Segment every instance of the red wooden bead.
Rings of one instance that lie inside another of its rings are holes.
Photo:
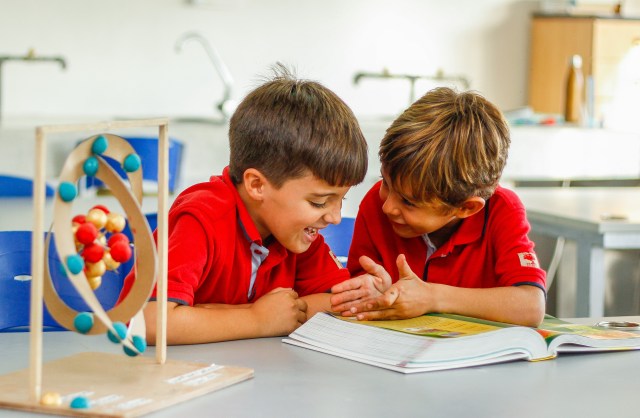
[[[98,231],[95,225],[89,222],[85,222],[79,226],[76,232],[76,239],[81,243],[86,245],[92,243],[96,239],[98,235]]]
[[[72,219],[72,223],[82,224],[86,222],[86,216],[82,214],[81,214],[74,216]]]
[[[113,244],[110,248],[110,254],[113,259],[118,262],[123,263],[127,261],[131,258],[132,254],[132,250],[128,243],[122,241],[118,241]]]
[[[104,254],[104,250],[102,246],[94,243],[90,243],[84,247],[83,251],[82,251],[81,255],[86,262],[95,263],[101,260]]]
[[[121,233],[113,233],[109,238],[107,242],[107,244],[111,249],[115,243],[118,242],[122,241],[126,243],[127,245],[130,243],[129,239],[125,234]]]
[[[110,212],[106,206],[102,205],[99,204],[92,207],[91,210],[96,209],[102,210],[104,213],[108,215]]]

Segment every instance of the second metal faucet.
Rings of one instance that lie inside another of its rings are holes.
[[[187,41],[192,40],[198,41],[202,46],[209,57],[219,76],[224,86],[223,96],[221,100],[217,103],[216,107],[220,112],[224,118],[228,120],[230,116],[226,105],[231,98],[234,81],[230,72],[215,48],[211,46],[211,45],[204,36],[197,32],[188,32],[179,37],[175,45],[176,52],[181,52],[183,46]]]
[[[62,69],[66,69],[67,64],[65,59],[61,56],[40,56],[36,54],[34,49],[29,49],[28,54],[17,56],[19,55],[0,55],[0,121],[2,121],[2,68],[4,63],[10,61],[40,62],[56,62],[60,65]]]
[[[454,82],[459,84],[465,90],[469,88],[469,82],[467,78],[463,76],[457,76],[445,75],[442,70],[438,70],[435,75],[431,76],[407,74],[396,74],[390,73],[388,69],[384,68],[381,73],[359,72],[354,75],[353,83],[357,85],[361,79],[366,78],[389,79],[407,79],[410,83],[410,91],[409,104],[413,103],[415,99],[415,84],[417,80],[424,80],[439,81]]]

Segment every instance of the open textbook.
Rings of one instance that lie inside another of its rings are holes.
[[[548,316],[539,328],[532,328],[488,321],[456,315],[440,314],[430,314],[406,320],[378,321],[359,321],[318,313],[286,338],[282,342],[404,373],[412,373],[457,368],[519,360],[537,361],[555,358],[561,352],[607,351],[640,348],[640,333],[627,332],[592,326],[573,324]]]

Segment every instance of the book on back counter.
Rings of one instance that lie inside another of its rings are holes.
[[[518,360],[537,361],[551,359],[563,352],[578,352],[623,350],[640,348],[640,333],[615,330],[600,327],[574,324],[547,316],[539,328],[532,328],[482,320],[463,316],[443,314],[430,314],[406,320],[376,321],[361,321],[338,317],[325,313],[318,313],[282,341],[297,346],[404,373],[411,373],[459,368]]]

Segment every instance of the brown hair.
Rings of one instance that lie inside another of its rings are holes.
[[[379,154],[383,169],[389,177],[390,184],[398,190],[411,193],[407,196],[417,203],[440,202],[454,209],[473,195],[487,199],[493,194],[506,163],[510,141],[508,125],[498,108],[476,92],[466,92],[458,93],[449,88],[437,88],[430,91],[414,103],[399,116],[387,130],[380,147]]]
[[[283,65],[279,64],[274,68],[274,77],[248,94],[241,103],[231,118],[229,131],[230,149],[230,173],[234,182],[239,183],[246,169],[255,168],[262,172],[276,187],[280,187],[286,180],[300,177],[309,172],[333,186],[351,186],[359,183],[364,179],[368,162],[367,145],[356,118],[348,106],[333,92],[317,82],[295,79]]]

